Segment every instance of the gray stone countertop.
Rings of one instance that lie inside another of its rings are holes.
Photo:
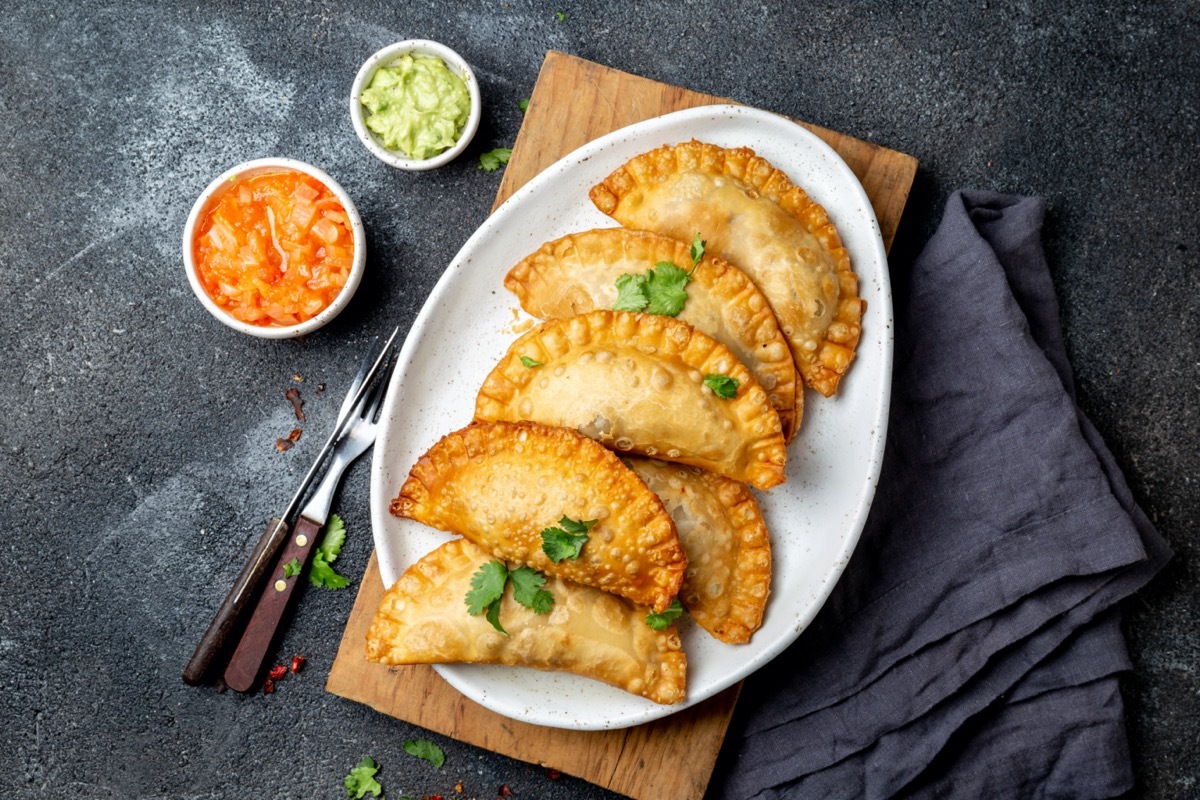
[[[432,795],[490,798],[505,784],[519,797],[602,798],[606,791],[431,734],[448,755],[440,772],[402,753],[401,743],[424,732],[323,691],[324,682],[355,592],[306,591],[278,653],[307,655],[307,669],[268,696],[188,688],[178,672],[269,515],[283,505],[328,430],[353,363],[372,337],[411,323],[446,263],[487,215],[501,177],[476,168],[480,152],[513,143],[544,54],[556,49],[637,74],[783,113],[914,155],[921,166],[890,262],[904,270],[936,226],[949,192],[970,186],[1046,197],[1046,242],[1081,404],[1107,438],[1144,508],[1177,552],[1168,570],[1128,605],[1125,626],[1137,669],[1123,681],[1138,786],[1135,797],[1200,797],[1200,507],[1200,413],[1198,82],[1200,55],[1197,4],[1180,0],[1135,4],[976,1],[968,3],[644,3],[421,2],[163,3],[130,1],[46,4],[18,0],[0,11],[0,320],[0,482],[5,531],[0,578],[0,797],[339,797],[347,769],[370,753],[391,797]],[[195,300],[183,276],[179,238],[192,200],[215,175],[238,162],[271,154],[322,165],[354,196],[369,232],[368,276],[346,313],[306,341],[259,341],[219,326]],[[466,156],[431,174],[397,173],[369,156],[355,138],[347,113],[348,88],[361,61],[386,43],[413,37],[437,39],[459,50],[477,69],[486,107],[482,127]],[[351,531],[338,567],[357,577],[371,552],[367,458],[353,466],[334,505]],[[309,416],[301,443],[284,454],[273,446],[295,426],[284,390],[300,386]]]

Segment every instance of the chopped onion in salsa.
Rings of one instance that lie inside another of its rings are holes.
[[[331,304],[349,278],[353,259],[353,239],[345,209],[332,191],[317,179],[300,171],[289,170],[256,174],[234,180],[200,221],[192,246],[198,277],[207,294],[219,307],[240,321],[260,326],[291,326],[309,320]]]

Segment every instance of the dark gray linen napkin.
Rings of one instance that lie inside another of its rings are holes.
[[[876,499],[854,557],[818,618],[795,645],[747,681],[711,795],[726,797],[1028,796],[1034,786],[1062,785],[1067,796],[1104,797],[1122,792],[1131,781],[1115,672],[1129,668],[1113,605],[1146,583],[1169,557],[1169,550],[1136,505],[1104,442],[1077,408],[1052,285],[1040,240],[1044,205],[1038,199],[964,191],[951,196],[942,223],[907,275],[895,275],[896,356],[887,447]]]

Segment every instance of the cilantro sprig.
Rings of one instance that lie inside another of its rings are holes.
[[[520,360],[521,364],[528,369],[533,369],[544,365],[543,363],[529,356],[521,355]]]
[[[418,739],[404,741],[402,746],[406,753],[429,762],[436,768],[440,769],[445,761],[445,754],[438,745],[426,739]]]
[[[542,550],[555,564],[568,558],[573,559],[578,558],[592,528],[597,524],[597,520],[573,520],[564,515],[558,522],[559,527],[549,527],[541,531]]]
[[[634,312],[645,311],[651,314],[675,317],[682,311],[687,299],[686,286],[693,278],[694,273],[703,255],[706,244],[697,233],[690,249],[693,264],[691,270],[685,271],[674,263],[665,261],[659,262],[643,274],[623,274],[615,282],[618,294],[613,310]]]
[[[654,630],[659,631],[663,630],[671,624],[687,610],[676,597],[667,608],[661,612],[652,612],[648,614],[645,619],[645,623]]]
[[[499,622],[499,611],[506,584],[512,583],[514,600],[538,614],[548,614],[555,602],[550,592],[542,588],[547,579],[538,571],[526,566],[510,570],[502,561],[492,560],[482,565],[471,577],[471,587],[465,597],[468,613],[474,616],[483,615],[496,630],[504,635],[509,635]]]
[[[376,798],[382,794],[382,787],[374,777],[379,770],[378,766],[370,756],[366,756],[351,770],[344,780],[344,785],[348,792],[349,797],[359,800],[369,793]]]
[[[350,585],[350,580],[336,572],[331,565],[338,557],[346,538],[345,523],[338,514],[331,515],[324,528],[324,534],[314,553],[309,573],[310,585],[330,589],[340,589]]]
[[[720,374],[706,374],[703,382],[714,394],[723,399],[731,399],[735,398],[740,382],[735,378]]]
[[[511,148],[500,147],[487,152],[481,153],[479,157],[479,169],[486,172],[493,172],[497,170],[502,166],[508,163],[512,152]]]

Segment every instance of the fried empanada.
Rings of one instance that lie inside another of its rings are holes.
[[[572,428],[622,452],[633,452],[699,466],[764,489],[783,483],[786,451],[778,415],[767,401],[766,393],[728,348],[689,325],[670,317],[603,310],[541,324],[518,339],[485,380],[476,400],[476,420],[533,420],[548,425]],[[722,384],[721,377],[737,382],[731,399],[720,398],[705,381]]]
[[[678,593],[687,560],[671,519],[657,497],[609,450],[574,431],[527,422],[475,423],[442,439],[417,461],[391,506],[391,513],[466,537],[497,557],[616,594],[661,612]],[[596,521],[578,557],[552,561],[543,548],[542,531],[558,526],[563,516],[577,522]]]
[[[571,234],[546,244],[512,268],[505,279],[505,287],[517,295],[524,310],[541,319],[562,318],[613,307],[618,295],[615,283],[623,274],[642,274],[661,262],[669,262],[685,270],[693,269],[689,247],[677,239],[647,231],[609,228]],[[743,272],[719,258],[705,255],[696,266],[686,288],[687,300],[677,318],[698,328],[729,348],[756,378],[779,415],[786,439],[790,441],[798,427],[803,409],[803,391],[797,391],[796,371],[791,352],[766,298]]]
[[[639,457],[625,457],[625,461],[663,502],[674,521],[688,558],[688,565],[679,598],[696,622],[719,640],[732,644],[746,643],[760,626],[770,589],[771,571],[771,552],[768,531],[754,498],[744,485],[719,475],[696,468]]]
[[[785,175],[748,148],[728,149],[692,140],[685,144],[668,145],[635,157],[590,190],[590,198],[599,209],[627,227],[656,231],[689,241],[698,231],[711,252],[745,271],[766,295],[792,348],[792,352],[805,384],[830,397],[855,355],[865,303],[858,297],[858,281],[839,235],[825,211]]]
[[[513,601],[511,589],[505,592],[498,617],[508,635],[501,634],[482,616],[470,616],[465,599],[475,572],[492,556],[466,539],[447,542],[412,565],[386,593],[367,633],[366,650],[368,659],[390,665],[448,663],[499,664],[569,672],[596,679],[661,704],[679,703],[685,698],[686,660],[676,628],[654,631],[644,622],[648,610],[605,592],[551,577],[543,587],[555,598],[550,612],[542,616]]]

